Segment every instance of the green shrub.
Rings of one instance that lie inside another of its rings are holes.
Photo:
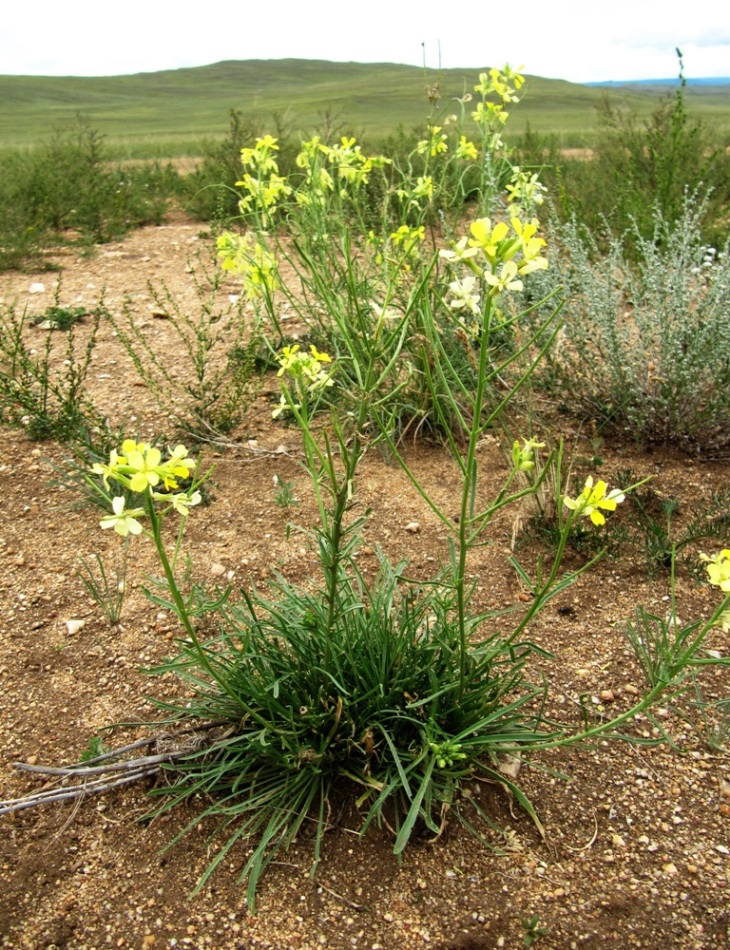
[[[115,165],[111,163],[100,134],[81,119],[74,130],[56,132],[49,141],[33,150],[7,153],[0,160],[0,269],[22,266],[36,258],[44,245],[65,240],[92,242],[108,241],[124,233],[129,229],[147,223],[161,223],[171,198],[179,189],[179,179],[172,167],[157,164]]]
[[[241,177],[241,150],[262,133],[259,122],[246,118],[240,110],[230,110],[228,132],[222,140],[207,140],[202,143],[202,160],[197,169],[185,177],[183,201],[187,212],[197,219],[208,222],[228,222],[239,217],[240,194],[236,186]],[[294,170],[294,144],[289,142],[288,130],[282,118],[274,115],[274,122],[280,142],[282,167],[287,173]]]
[[[160,289],[149,283],[149,292],[155,303],[158,319],[164,319],[179,348],[179,355],[173,366],[159,346],[159,339],[138,325],[126,302],[121,320],[110,316],[118,336],[145,385],[175,421],[178,433],[200,440],[216,440],[228,435],[243,420],[260,388],[259,354],[263,344],[259,322],[248,315],[245,297],[231,298],[221,292],[223,274],[200,254],[190,266],[198,302],[197,312],[189,313],[164,285]]]
[[[61,356],[55,343],[53,330],[36,328],[33,333],[45,335],[36,348],[28,337],[30,322],[26,310],[20,315],[13,306],[0,308],[0,422],[25,428],[31,438],[41,440],[53,438],[74,443],[88,439],[91,428],[104,426],[103,420],[87,394],[85,385],[103,308],[101,303],[91,315],[91,323],[86,343],[79,347],[75,332],[78,320],[72,321],[66,332],[66,343]],[[59,310],[58,299],[51,312]]]
[[[720,142],[711,130],[688,114],[686,100],[686,87],[680,54],[679,86],[673,94],[669,94],[647,120],[641,122],[633,112],[616,105],[613,99],[605,96],[599,107],[599,136],[591,151],[593,157],[567,157],[561,154],[554,138],[542,138],[529,131],[518,144],[514,158],[517,163],[537,167],[550,192],[554,208],[563,221],[574,217],[593,231],[602,250],[607,247],[603,237],[606,230],[615,237],[626,235],[626,253],[633,258],[640,253],[636,241],[656,239],[655,223],[657,210],[666,225],[673,226],[684,214],[686,194],[702,193],[708,195],[697,221],[704,242],[722,245],[728,238],[730,223],[726,211],[730,195],[730,155],[725,142]]]
[[[625,237],[612,239],[602,256],[590,231],[572,222],[558,227],[553,239],[560,248],[549,270],[535,275],[532,288],[537,296],[562,285],[566,300],[563,331],[540,372],[541,381],[563,402],[565,408],[595,421],[601,427],[611,424],[639,442],[672,444],[711,454],[730,442],[730,256],[727,245],[721,252],[703,243],[702,226],[707,204],[693,196],[687,196],[679,219],[673,224],[656,211],[652,236],[648,239],[635,230]],[[626,246],[631,243],[638,260],[634,265]]]

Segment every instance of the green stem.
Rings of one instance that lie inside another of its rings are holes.
[[[611,720],[572,736],[563,737],[544,743],[536,743],[529,751],[541,751],[575,744],[613,731],[619,726],[650,708],[668,688],[677,682],[677,677],[689,664],[709,632],[715,625],[721,614],[730,607],[730,594],[724,599],[701,629],[697,636],[686,650],[679,655],[673,666],[676,671],[670,678],[661,680],[639,702],[623,713]]]
[[[340,571],[343,559],[342,544],[345,532],[343,525],[345,515],[351,501],[353,482],[361,455],[361,444],[357,431],[353,437],[351,446],[347,448],[341,439],[345,465],[345,471],[338,484],[333,464],[331,470],[333,482],[332,488],[334,505],[331,515],[331,526],[328,539],[329,549],[326,553],[328,560],[323,562],[327,592],[327,626],[329,633],[333,630],[337,614],[337,605],[340,580]],[[329,637],[327,642],[329,650]],[[326,663],[330,662],[328,657]]]
[[[199,662],[211,678],[223,688],[232,698],[238,702],[238,698],[228,685],[226,681],[217,674],[209,660],[205,649],[201,643],[192,624],[185,601],[176,583],[173,568],[166,552],[161,532],[162,520],[157,512],[151,494],[146,494],[145,499],[145,506],[150,520],[151,532],[158,555],[178,617],[184,628],[186,635],[192,644]]]
[[[459,635],[459,699],[463,698],[465,692],[468,650],[467,624],[466,567],[470,544],[471,527],[477,483],[476,449],[482,432],[482,411],[487,380],[487,366],[492,306],[490,298],[485,317],[484,327],[480,339],[479,368],[474,399],[474,408],[466,459],[463,468],[462,492],[458,530],[458,555],[454,580],[456,592],[457,619]]]

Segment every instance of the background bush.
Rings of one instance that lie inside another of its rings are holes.
[[[689,196],[675,225],[656,210],[651,238],[644,238],[637,227],[623,238],[612,238],[606,253],[601,255],[591,231],[573,221],[556,228],[554,240],[560,247],[548,271],[535,275],[536,296],[562,285],[565,293],[564,328],[541,371],[541,382],[569,408],[602,426],[614,424],[638,441],[669,443],[709,453],[730,443],[730,263],[727,244],[721,252],[703,242],[702,227],[708,205]]]
[[[730,233],[730,219],[727,208],[730,197],[730,155],[727,141],[720,140],[702,121],[689,117],[685,101],[686,81],[682,75],[680,58],[679,88],[662,101],[648,119],[641,121],[631,109],[621,107],[607,94],[598,106],[599,134],[589,156],[563,155],[556,138],[540,136],[529,129],[516,146],[515,163],[538,167],[551,195],[554,209],[562,221],[575,217],[598,235],[625,236],[625,248],[628,254],[637,253],[635,238],[655,239],[655,211],[659,211],[665,224],[672,224],[682,218],[686,193],[704,192],[706,197],[698,223],[703,240],[712,244],[724,244]],[[598,242],[604,250],[606,241]]]
[[[114,165],[110,162],[101,135],[80,119],[76,129],[56,132],[49,141],[34,150],[8,152],[0,160],[0,269],[23,266],[37,256],[43,246],[71,237],[86,243],[104,242],[119,236],[131,228],[150,223],[158,224],[162,221],[170,198],[180,190],[180,178],[170,164],[163,166],[156,162],[136,165]]]

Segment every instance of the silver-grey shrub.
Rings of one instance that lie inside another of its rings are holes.
[[[639,253],[635,264],[627,258],[625,239],[613,239],[605,253],[600,252],[592,235],[574,221],[557,227],[550,246],[557,249],[549,270],[532,276],[536,300],[561,284],[565,290],[564,326],[541,372],[541,382],[560,397],[566,407],[602,426],[611,423],[642,443],[668,443],[710,453],[730,444],[730,257],[728,245],[721,251],[703,244],[699,233],[703,202],[687,196],[681,218],[671,227],[657,212],[652,240],[630,235]]]

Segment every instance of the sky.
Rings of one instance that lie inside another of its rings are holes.
[[[224,60],[297,58],[424,65],[430,69],[502,65],[523,66],[528,74],[579,82],[676,77],[677,73],[676,46],[684,53],[685,75],[689,78],[730,76],[730,8],[726,0],[512,0],[478,0],[474,4],[450,5],[429,0],[287,0],[226,4],[192,3],[188,0],[123,0],[114,4],[88,0],[22,0],[8,4],[0,19],[0,75],[99,76],[120,75],[210,64]]]

